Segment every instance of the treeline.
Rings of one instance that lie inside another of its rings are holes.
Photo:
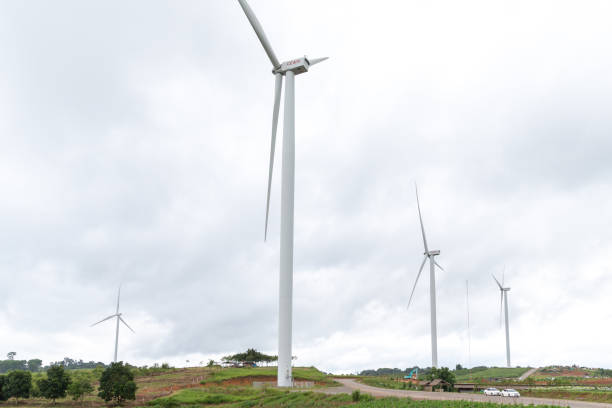
[[[368,376],[404,376],[409,375],[412,370],[418,369],[419,376],[429,374],[431,371],[431,367],[421,368],[417,366],[412,367],[403,370],[398,368],[383,368],[364,370],[359,373],[359,375]]]
[[[53,362],[43,368],[45,371],[52,366],[61,365],[65,368],[69,370],[86,369],[93,369],[99,367],[105,368],[108,366],[101,362],[93,362],[95,361],[84,362],[82,359],[78,360],[74,360],[66,356],[62,361]]]
[[[24,360],[20,360],[8,359],[6,360],[0,360],[0,374],[6,373],[10,371],[14,371],[19,370],[23,371],[36,372],[40,371],[42,367],[42,360],[38,359]]]
[[[612,377],[612,369],[608,369],[599,368],[596,372],[597,375],[603,377]]]
[[[398,368],[383,368],[364,370],[359,373],[359,375],[368,376],[404,376],[409,375],[412,370],[418,369],[418,373],[419,377],[423,376],[424,377],[428,376],[432,371],[431,367],[421,368],[417,366],[412,367],[403,370]],[[464,368],[458,363],[453,371],[455,375],[463,375],[471,373],[475,373],[481,371],[487,370],[489,368],[485,366],[478,366],[470,368],[471,369]]]
[[[99,384],[97,396],[106,401],[111,401],[115,404],[121,404],[124,400],[135,400],[136,385],[133,370],[122,362],[112,364],[103,370],[101,367],[83,372],[66,370],[63,365],[53,365],[44,373],[38,373],[33,376],[30,371],[16,370],[4,375],[0,375],[0,401],[5,401],[14,398],[17,403],[21,400],[31,398],[44,398],[52,400],[54,404],[56,399],[64,398],[68,395],[74,399],[83,402],[84,398],[94,392],[93,382],[98,380]]]
[[[38,359],[22,360],[10,359],[0,360],[0,374],[4,374],[13,371],[26,371],[35,373],[42,371],[46,371],[51,367],[57,365],[63,365],[67,370],[86,369],[93,369],[97,367],[105,368],[108,366],[103,363],[91,361],[85,362],[82,360],[76,360],[66,357],[61,361],[53,362],[43,367],[42,360]]]

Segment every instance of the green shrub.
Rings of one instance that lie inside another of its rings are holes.
[[[181,406],[180,402],[173,398],[163,398],[165,399],[156,400],[154,404],[150,403],[150,405],[152,405],[156,406],[160,408],[177,408]]]
[[[7,391],[6,393],[6,389],[8,381],[7,377],[4,375],[0,375],[0,401],[6,401],[9,397]]]
[[[92,393],[94,389],[89,380],[85,378],[77,378],[68,386],[67,392],[71,396],[73,400],[80,400],[82,406],[85,396]]]
[[[9,372],[9,374],[6,377],[6,382],[3,387],[3,391],[7,398],[13,397],[17,399],[22,398],[29,398],[32,385],[32,376],[30,372],[20,370]]]
[[[40,379],[36,383],[39,389],[40,393],[44,398],[50,399],[55,403],[56,398],[65,398],[67,389],[70,384],[71,380],[67,372],[65,372],[64,367],[60,365],[55,365],[47,370],[47,378]]]
[[[120,362],[116,363],[112,363],[109,367],[105,369],[101,376],[98,396],[106,401],[113,401],[118,404],[122,404],[126,400],[135,400],[136,385],[134,381],[134,376],[130,368],[122,363],[124,362]]]
[[[360,390],[354,390],[351,395],[352,399],[352,401],[357,402],[360,400],[361,395]]]

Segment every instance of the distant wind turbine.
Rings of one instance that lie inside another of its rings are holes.
[[[105,318],[98,322],[91,325],[91,327],[110,319],[116,316],[116,334],[115,339],[114,358],[113,362],[117,362],[118,347],[119,327],[119,323],[120,321],[130,330],[135,333],[133,329],[128,325],[122,317],[122,315],[119,311],[120,295],[120,287],[119,287],[117,303],[116,313]]]
[[[471,343],[470,322],[470,318],[469,297],[469,283],[467,279],[466,281],[466,299],[467,321],[467,326],[468,348],[468,363],[467,368],[471,368]]]
[[[282,387],[293,386],[291,361],[292,353],[292,306],[293,272],[294,208],[295,158],[295,76],[307,72],[310,67],[327,59],[323,58],[312,59],[305,56],[280,63],[275,54],[261,25],[246,0],[238,0],[239,3],[257,36],[273,66],[272,72],[275,77],[275,84],[270,157],[269,166],[264,241],[267,237],[267,231],[270,202],[271,183],[273,170],[276,136],[283,79],[285,77],[286,83],[284,106],[281,195],[280,273],[279,296],[279,340],[277,386]]]
[[[504,278],[505,273],[503,273],[502,278],[502,284],[492,275],[500,290],[500,296],[501,294],[500,303],[500,326],[502,319],[502,306],[505,310],[505,327],[506,343],[506,347],[507,367],[511,367],[510,351],[509,332],[508,304],[507,297],[507,293],[512,288],[508,287],[504,287]]]
[[[429,258],[430,266],[430,297],[431,333],[432,367],[438,367],[437,348],[437,334],[436,311],[435,271],[436,266],[443,271],[445,270],[435,261],[434,257],[440,254],[440,250],[429,250],[427,242],[422,218],[421,214],[417,188],[415,184],[416,199],[424,247],[424,254],[425,256],[420,267],[409,299],[408,306],[409,307],[414,294],[415,289],[426,262]]]

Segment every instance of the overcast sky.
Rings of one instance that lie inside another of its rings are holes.
[[[367,368],[431,365],[428,275],[421,276],[410,310],[405,309],[423,254],[414,190],[417,181],[429,247],[442,250],[437,260],[447,270],[437,274],[439,365],[505,365],[505,341],[499,318],[499,291],[490,274],[504,275],[509,291],[510,336],[513,365],[574,364],[611,368],[612,308],[612,162],[612,4],[608,1],[407,1],[249,0],[280,59],[330,56],[296,81],[296,168],[294,313],[293,345],[298,365],[314,365],[326,371],[351,372]],[[275,168],[269,240],[263,241],[273,83],[270,64],[237,1],[1,1],[0,7],[0,356],[14,350],[21,359],[42,358],[45,363],[67,357],[109,362],[113,355],[114,323],[88,326],[114,312],[118,285],[122,284],[121,312],[137,333],[121,329],[119,359],[140,365],[166,361],[176,365],[192,364],[251,348],[277,354],[280,164]],[[466,332],[466,279],[470,288],[471,359]]]

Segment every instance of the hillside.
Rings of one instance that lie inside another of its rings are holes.
[[[517,378],[530,369],[527,367],[506,368],[498,367],[477,367],[470,369],[454,370],[455,376],[457,381],[474,381],[482,379],[510,379]]]

